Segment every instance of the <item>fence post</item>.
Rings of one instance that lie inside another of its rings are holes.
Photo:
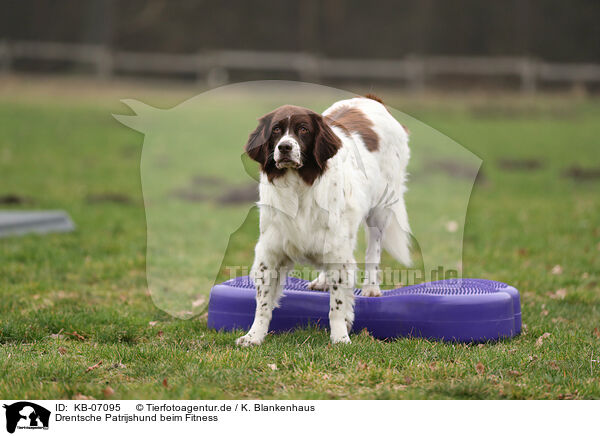
[[[538,63],[532,59],[526,58],[521,61],[519,66],[520,72],[520,87],[521,93],[526,94],[534,94],[537,89]]]
[[[114,63],[112,54],[109,48],[105,46],[98,48],[95,58],[96,72],[98,77],[103,80],[106,80],[111,78],[113,74],[113,69]]]
[[[199,83],[210,89],[216,88],[225,85],[229,82],[229,73],[227,69],[220,64],[218,54],[214,52],[199,52],[196,56],[197,80]]]
[[[406,65],[406,75],[408,82],[408,89],[412,92],[421,92],[424,90],[426,81],[426,72],[425,63],[423,59],[412,56],[408,56],[405,61]]]
[[[304,53],[299,56],[297,60],[294,62],[298,72],[300,80],[304,82],[319,83],[320,79],[320,64],[319,59],[315,56],[308,53]]]
[[[10,73],[12,62],[11,49],[9,44],[7,40],[3,39],[4,40],[0,40],[0,73],[5,74]]]

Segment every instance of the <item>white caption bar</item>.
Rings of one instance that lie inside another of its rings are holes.
[[[283,401],[174,401],[137,400],[119,401],[45,401],[3,400],[4,412],[0,414],[0,434],[12,433],[22,436],[36,433],[31,431],[44,429],[43,435],[55,434],[84,436],[119,434],[129,431],[142,432],[146,435],[185,434],[192,432],[212,431],[219,434],[262,435],[307,435],[307,431],[333,431],[337,434],[349,435],[358,434],[364,435],[380,433],[390,434],[489,435],[505,436],[507,432],[521,434],[530,431],[534,434],[585,434],[597,426],[596,411],[597,403],[590,401],[567,402],[549,401]]]

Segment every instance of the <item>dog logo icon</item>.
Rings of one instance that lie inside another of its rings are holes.
[[[3,406],[6,410],[6,428],[9,433],[14,433],[16,429],[48,429],[51,412],[45,408],[34,403],[23,401]]]

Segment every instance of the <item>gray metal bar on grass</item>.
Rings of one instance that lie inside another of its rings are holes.
[[[4,237],[14,235],[21,235],[29,233],[36,233],[69,232],[75,230],[75,225],[67,213],[63,211],[0,211],[0,237]]]

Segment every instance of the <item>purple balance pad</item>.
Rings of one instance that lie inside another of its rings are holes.
[[[417,337],[439,340],[468,342],[493,340],[517,336],[521,330],[521,314],[519,293],[515,288],[500,282],[481,279],[453,279],[432,282],[385,291],[381,297],[364,297],[357,294],[361,291],[356,290],[355,319],[352,331],[358,332],[365,328],[376,338]],[[308,281],[288,277],[279,308],[274,310],[269,331],[276,332],[288,331],[298,327],[317,325],[328,329],[329,293],[307,289]],[[208,326],[217,330],[250,329],[255,311],[255,289],[250,279],[246,276],[233,279],[217,285],[211,290],[208,317]]]

